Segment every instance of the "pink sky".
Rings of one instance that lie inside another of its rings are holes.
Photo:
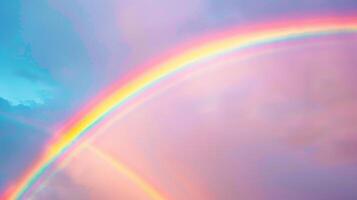
[[[353,131],[357,129],[355,121],[357,110],[357,92],[355,88],[356,58],[352,53],[357,51],[357,38],[346,36],[314,40],[314,42],[297,45],[282,50],[246,60],[238,60],[210,70],[203,70],[205,66],[197,66],[202,71],[144,104],[123,118],[115,121],[93,144],[128,166],[170,199],[265,199],[269,198],[286,199],[321,199],[332,198],[343,195],[343,191],[354,188],[342,188],[343,185],[356,185],[356,175],[351,164],[356,162],[357,140]],[[109,199],[149,199],[147,195],[127,178],[86,149],[49,182],[48,188],[38,194],[46,200],[46,192],[54,194],[52,188],[61,187],[61,192],[56,193],[60,196],[74,193],[79,196],[78,188],[89,192],[85,195],[77,198],[94,199],[101,197]],[[71,183],[69,188],[61,176],[68,176]]]

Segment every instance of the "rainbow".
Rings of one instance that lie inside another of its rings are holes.
[[[266,23],[261,25],[235,29],[229,29],[205,36],[184,45],[141,67],[142,71],[134,73],[133,75],[114,84],[90,103],[83,111],[78,114],[66,125],[64,129],[58,132],[39,158],[13,186],[10,186],[1,199],[23,199],[49,174],[56,164],[60,163],[80,142],[89,130],[93,127],[112,111],[125,106],[130,102],[135,100],[139,94],[163,80],[201,62],[206,61],[231,52],[235,52],[256,47],[279,42],[300,40],[306,38],[328,35],[357,33],[357,17],[345,16],[347,17],[318,17],[301,20],[293,20],[274,23]]]
[[[93,153],[98,157],[102,159],[116,169],[119,173],[123,174],[142,189],[150,198],[150,199],[157,200],[162,200],[166,199],[164,196],[153,187],[152,188],[152,184],[147,183],[143,178],[138,175],[128,167],[121,163],[116,160],[108,154],[99,149],[98,148],[91,145],[87,145],[86,147]]]

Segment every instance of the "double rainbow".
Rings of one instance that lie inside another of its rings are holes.
[[[328,17],[312,18],[304,20],[288,21],[277,23],[267,23],[261,26],[225,30],[194,41],[173,51],[169,54],[143,67],[144,70],[123,81],[113,84],[107,91],[100,95],[82,112],[73,118],[65,129],[56,134],[56,138],[48,144],[42,155],[38,159],[16,183],[5,192],[3,199],[22,199],[41,183],[41,180],[51,173],[51,169],[76,147],[90,129],[110,112],[126,105],[128,101],[135,101],[135,97],[155,84],[159,83],[163,79],[175,74],[189,67],[196,66],[198,62],[206,61],[221,55],[227,54],[233,51],[239,51],[278,42],[282,42],[292,40],[300,40],[311,37],[315,37],[323,35],[346,34],[357,33],[357,18],[349,16],[347,17]]]

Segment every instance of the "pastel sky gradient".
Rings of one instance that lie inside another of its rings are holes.
[[[107,153],[133,170],[168,199],[350,199],[357,199],[357,122],[357,67],[357,36],[352,34],[317,38],[264,54],[243,59],[239,58],[190,75],[170,89],[156,96],[123,117],[113,118],[111,124],[90,144]],[[353,0],[313,0],[289,1],[271,0],[265,1],[221,0],[104,0],[2,0],[0,4],[0,194],[32,164],[54,132],[100,91],[134,69],[140,64],[190,39],[212,31],[273,20],[311,16],[354,15],[357,11],[357,2]],[[33,199],[150,199],[148,195],[131,180],[94,154],[90,149],[84,148],[68,163],[50,179],[45,187],[33,195]]]

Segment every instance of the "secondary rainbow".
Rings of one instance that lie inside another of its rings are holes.
[[[50,173],[52,168],[66,156],[75,147],[91,128],[113,110],[123,107],[130,101],[135,101],[135,97],[152,86],[159,83],[163,79],[171,76],[187,68],[194,66],[199,66],[198,63],[235,51],[239,51],[278,42],[283,42],[289,40],[300,40],[304,38],[314,37],[323,35],[346,34],[353,34],[357,33],[357,17],[351,16],[345,16],[343,17],[317,17],[300,20],[291,20],[275,23],[266,23],[262,25],[255,26],[243,27],[236,29],[229,29],[209,35],[193,41],[174,50],[162,57],[140,68],[143,70],[126,79],[120,81],[114,84],[107,90],[100,95],[79,114],[78,114],[68,123],[64,129],[57,133],[55,138],[49,143],[43,153],[38,159],[18,181],[14,185],[10,186],[2,199],[22,199],[34,188]]]

